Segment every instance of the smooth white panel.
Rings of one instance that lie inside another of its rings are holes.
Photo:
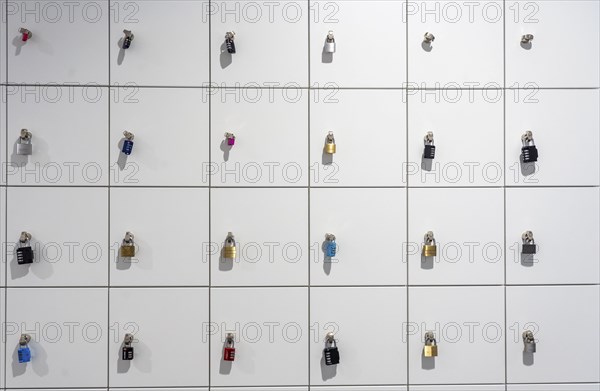
[[[108,189],[96,188],[42,188],[14,187],[8,189],[7,238],[8,286],[66,286],[105,285],[107,281],[107,272],[108,250],[106,241],[108,229]],[[32,234],[31,246],[34,251],[34,263],[27,265],[18,265],[15,253],[22,230]]]
[[[503,253],[504,242],[503,233],[503,208],[504,194],[502,189],[409,189],[409,285],[488,284],[502,284],[504,276]],[[438,250],[436,257],[422,257],[422,248],[426,231],[433,231]]]
[[[400,334],[406,321],[406,288],[371,288],[345,287],[343,288],[312,288],[310,293],[311,329],[311,384],[320,385],[327,384],[340,385],[351,384],[356,385],[399,384],[406,383],[406,341]],[[340,356],[340,364],[326,367],[322,353],[325,346],[325,337],[328,332],[333,332],[336,338]],[[398,331],[397,335],[392,336],[387,334]]]
[[[409,366],[411,383],[420,384],[496,383],[504,383],[504,291],[502,287],[419,287],[409,289]],[[428,358],[423,357],[424,336],[426,331],[434,331],[437,338],[438,350],[438,357]]]
[[[202,0],[161,1],[157,0],[118,0],[110,2],[111,11],[110,30],[110,65],[112,85],[171,86],[202,86],[208,84],[209,54],[208,3]],[[125,36],[123,29],[129,30],[135,35],[129,49],[122,49],[122,41]]]
[[[306,383],[308,375],[308,359],[307,354],[308,288],[221,288],[211,290],[211,322],[215,328],[211,336],[211,386],[239,386],[300,385]],[[236,354],[234,362],[227,362],[222,359],[225,337],[228,332],[236,333]]]
[[[310,212],[311,229],[310,248],[311,285],[398,285],[406,283],[406,262],[402,245],[406,237],[406,189],[311,189]],[[325,257],[323,248],[326,233],[336,234],[337,256],[330,259]]]
[[[335,1],[319,0],[310,2],[310,53],[311,87],[324,87],[404,87],[406,79],[406,27],[404,15],[404,1]],[[327,35],[330,29],[334,34],[337,51],[333,54],[323,52]]]
[[[546,188],[528,189],[521,188],[506,190],[506,228],[507,284],[557,284],[580,283],[600,283],[598,256],[600,249],[598,241],[600,233],[599,211],[600,193],[598,188]],[[522,233],[528,230],[533,232],[538,252],[534,255],[522,255]],[[590,238],[580,245],[567,239],[575,233]]]
[[[209,257],[208,189],[123,188],[111,190],[111,275],[111,286],[126,285],[167,285],[171,286],[184,285],[208,285]],[[131,259],[125,259],[118,256],[118,251],[127,230],[135,235],[136,255]]]
[[[460,90],[422,91],[409,91],[408,177],[409,186],[503,186],[502,171],[503,165],[503,104],[501,92],[496,90]],[[424,137],[428,131],[434,132],[435,159],[423,159]]]
[[[482,384],[472,385],[462,384],[460,385],[437,385],[415,386],[411,385],[410,389],[417,391],[505,391],[505,385],[480,385]]]
[[[295,88],[289,89],[214,89],[211,103],[211,152],[212,164],[210,172],[213,186],[221,185],[232,186],[306,186],[308,178],[307,158],[308,110],[307,103],[308,91]],[[235,146],[228,146],[224,135],[227,131],[236,135]]]
[[[308,34],[307,19],[309,15],[307,3],[302,1],[259,2],[222,0],[210,4],[211,31],[211,66],[212,83],[220,87],[244,87],[259,86],[263,87],[288,86],[306,87],[308,83]],[[235,31],[234,42],[237,53],[231,54],[225,48],[225,34],[230,31]]]
[[[60,185],[96,186],[108,184],[108,157],[107,150],[109,89],[95,86],[78,87],[34,86],[22,87],[12,86],[7,89],[10,114],[8,125],[8,143],[9,165],[7,169],[8,184],[47,185],[53,186]],[[33,150],[32,155],[17,155],[17,145],[20,139],[20,132],[23,128],[28,129],[32,134],[31,142]]]
[[[506,185],[549,186],[599,185],[599,159],[597,151],[600,146],[600,115],[598,111],[600,104],[600,90],[535,90],[507,91],[506,134]],[[521,137],[527,130],[531,131],[540,156],[535,164],[531,163],[526,164],[520,163],[521,148],[522,146]]]
[[[308,387],[236,387],[219,387],[219,390],[226,391],[308,391]]]
[[[406,156],[406,108],[404,91],[382,90],[331,90],[311,91],[310,131],[311,145],[310,144],[311,186],[403,186],[406,182],[405,168]],[[330,130],[334,133],[336,144],[336,153],[332,155],[324,153],[325,140]]]
[[[0,86],[0,140],[3,142],[0,146],[0,162],[2,162],[2,168],[0,171],[0,185],[4,186],[7,182],[5,165],[7,161],[7,152],[8,154],[6,131],[7,106],[6,103],[5,86]]]
[[[5,231],[5,224],[0,224],[0,244],[1,242],[0,251],[0,287],[6,286],[6,273],[7,255],[7,251]],[[7,189],[3,185],[0,189],[0,221],[6,222],[6,195]]]
[[[6,26],[7,18],[3,16],[0,20],[0,83],[2,84],[6,83],[6,75],[7,55],[7,51]],[[6,0],[0,0],[0,6],[2,10],[6,9]]]
[[[0,365],[0,384],[5,385],[5,369],[6,365],[4,361],[7,357],[5,354],[6,342],[6,338],[5,331],[7,326],[8,326],[5,322],[5,313],[6,303],[5,299],[6,295],[6,291],[3,287],[0,291],[0,301],[2,309],[0,312],[0,324],[4,326],[4,330],[2,332],[2,338],[0,338],[0,354],[3,359],[2,365]]]
[[[59,2],[47,0],[24,0],[22,1],[9,1],[7,10],[8,24],[8,66],[9,70],[8,81],[12,83],[43,84],[58,84],[73,83],[77,85],[94,84],[106,85],[108,81],[108,50],[107,43],[109,11],[107,2],[90,0],[74,2]],[[26,42],[21,41],[21,34],[17,31],[22,27],[29,29],[33,37]]]
[[[345,390],[352,391],[406,391],[408,387],[404,386],[375,386],[369,385],[371,386],[330,386],[318,387],[312,386],[309,388],[313,391],[347,391]]]
[[[110,387],[158,387],[175,386],[190,387],[208,385],[208,337],[203,335],[203,331],[208,323],[208,288],[113,288],[110,292],[110,322],[112,331],[109,349],[110,375]],[[134,345],[134,359],[130,361],[121,361],[120,351],[125,333],[133,333],[135,338]]]
[[[107,362],[106,349],[108,331],[107,326],[108,297],[105,289],[87,288],[8,288],[7,293],[7,342],[6,383],[7,387],[25,388],[60,387],[106,387]],[[17,354],[19,337],[24,332],[31,336],[30,348],[32,355],[32,361],[26,364],[18,362]]]
[[[543,87],[600,87],[599,75],[600,29],[598,22],[600,11],[600,3],[595,0],[571,1],[543,0],[532,2],[525,0],[514,0],[506,4],[506,87],[522,88],[529,85]],[[521,45],[521,37],[525,34],[534,34],[534,39],[530,45]],[[570,37],[582,37],[582,39],[574,39]]]
[[[306,189],[211,189],[211,269],[213,286],[262,285],[306,285],[308,281],[308,250],[307,246],[308,230],[308,194]],[[237,255],[235,260],[223,259],[221,251],[228,232],[233,232],[236,241]]]
[[[600,384],[596,383],[597,384],[517,384],[513,385],[509,384],[507,386],[507,391],[596,391],[600,388]]]
[[[408,78],[411,85],[430,88],[448,88],[499,87],[503,86],[503,19],[503,1],[458,2],[446,0],[426,0],[417,2],[407,2],[408,26]],[[425,32],[433,34],[436,38],[431,45],[423,44]]]
[[[110,145],[111,180],[112,186],[199,186],[208,184],[208,177],[204,173],[209,164],[208,149],[209,128],[208,117],[208,100],[203,89],[178,89],[166,88],[160,89],[114,88],[110,90],[114,100],[111,103],[111,124]],[[133,151],[128,157],[121,152],[124,130],[131,131],[135,135]]]
[[[509,383],[564,382],[598,382],[600,378],[598,371],[600,364],[600,337],[595,326],[600,322],[600,290],[598,286],[561,286],[547,287],[508,287],[506,299],[507,305],[507,379]],[[533,331],[537,342],[537,351],[532,357],[523,353],[522,332],[527,329]],[[585,349],[581,344],[573,343],[573,333],[579,331],[585,341]],[[568,365],[565,365],[565,358],[568,358]]]

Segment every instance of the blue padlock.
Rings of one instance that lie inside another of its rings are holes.
[[[31,352],[29,346],[28,348],[28,344],[30,341],[31,337],[27,334],[22,334],[19,341],[18,355],[18,359],[19,363],[26,363],[31,361]]]
[[[335,241],[336,240],[335,235],[331,234],[326,234],[325,251],[325,255],[328,257],[334,257],[336,254],[337,249],[337,245]]]
[[[126,155],[130,155],[132,152],[133,147],[134,143],[133,141],[134,137],[133,133],[124,130],[123,134],[125,138],[124,143],[123,141],[122,152]]]

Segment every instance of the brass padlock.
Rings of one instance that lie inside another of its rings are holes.
[[[135,256],[135,252],[134,235],[130,232],[126,232],[126,234],[122,242],[122,244],[120,248],[120,256],[124,258],[130,258]]]
[[[222,257],[226,259],[235,259],[236,257],[236,245],[235,241],[234,236],[232,232],[228,232],[227,238],[226,238],[224,246],[222,250]]]
[[[437,256],[437,247],[433,232],[432,231],[428,231],[425,235],[424,239],[424,243],[422,249],[422,255],[425,257],[433,257]]]
[[[330,131],[327,136],[325,145],[324,149],[325,153],[330,154],[335,154],[336,152],[336,148],[335,139],[332,131]]]
[[[438,355],[438,349],[436,340],[433,332],[429,331],[425,333],[425,343],[423,351],[423,355],[426,357],[437,357]]]

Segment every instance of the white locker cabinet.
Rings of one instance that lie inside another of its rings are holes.
[[[5,385],[5,364],[4,362],[6,358],[9,358],[5,354],[6,337],[5,332],[7,325],[5,322],[5,306],[6,302],[5,299],[6,295],[6,291],[3,287],[0,291],[0,303],[2,303],[3,310],[0,313],[0,323],[3,327],[2,334],[2,338],[0,338],[0,354],[3,359],[2,365],[0,365],[0,384]],[[4,285],[4,281],[2,279],[2,285]],[[0,277],[4,277],[3,275]]]
[[[362,1],[348,0],[336,1],[319,0],[310,2],[310,67],[311,87],[322,88],[327,86],[336,87],[397,88],[405,86],[406,68],[406,20],[403,18],[405,3],[401,1]],[[324,50],[328,31],[333,31],[336,45],[336,53],[329,53]]]
[[[438,1],[427,0],[406,3],[406,18],[408,22],[408,80],[410,86],[425,88],[476,88],[503,87],[503,11],[504,5],[502,1],[458,2],[446,0]],[[432,33],[435,39],[429,44],[423,41],[425,33]]]
[[[504,267],[503,190],[499,188],[457,189],[447,188],[430,189],[409,189],[409,242],[407,246],[409,253],[408,259],[409,281],[411,285],[465,285],[502,284]],[[422,250],[425,234],[429,231],[433,232],[437,247],[437,257],[424,257]]]
[[[108,230],[107,218],[108,212],[108,190],[101,188],[49,188],[9,187],[7,194],[7,258],[8,286],[98,286],[107,284],[107,273],[108,251],[106,237]],[[24,230],[32,235],[31,246],[34,252],[34,263],[26,265],[18,265],[16,256],[20,235]],[[30,309],[31,316],[36,316],[34,311]]]
[[[182,387],[172,388],[159,387],[157,388],[153,387],[152,389],[156,391],[178,391],[176,390],[183,391],[209,391],[209,388],[205,387],[193,387],[180,388]],[[114,390],[114,391],[118,390],[123,391],[144,391],[148,389],[146,388],[109,388],[109,390]]]
[[[7,157],[7,149],[5,144],[7,139],[6,134],[6,116],[7,112],[6,101],[6,97],[4,94],[5,86],[0,86],[0,93],[2,93],[0,100],[0,118],[3,118],[0,121],[0,140],[4,141],[0,149],[0,159],[3,168],[0,171],[0,186],[5,186],[7,183],[6,167],[8,162]],[[3,214],[4,210],[0,209]]]
[[[406,265],[405,252],[406,224],[400,223],[406,221],[406,189],[310,189],[310,216],[311,226],[310,249],[311,285],[393,285],[406,284]],[[336,236],[337,254],[332,258],[327,257],[324,251],[325,237],[326,233],[332,233]],[[365,200],[377,200],[377,202],[365,202]],[[370,238],[365,237],[366,232],[370,233]]]
[[[109,14],[107,2],[90,0],[85,0],[74,2],[59,2],[47,0],[7,1],[6,13],[8,32],[6,39],[8,47],[8,79],[9,83],[46,84],[106,85],[108,81],[108,22]],[[31,31],[32,37],[24,43],[19,28],[25,28]]]
[[[211,164],[205,175],[211,176],[211,185],[218,186],[306,186],[308,179],[307,159],[308,91],[295,88],[257,89],[211,89]],[[224,133],[233,133],[235,137],[235,144],[229,147]]]
[[[376,386],[370,385],[368,386],[324,386],[320,387],[316,386],[312,386],[309,388],[313,391],[406,391],[408,390],[407,386]]]
[[[497,90],[464,90],[412,91],[408,90],[408,161],[407,174],[409,186],[503,186],[503,107],[502,92]],[[424,138],[428,131],[434,132],[435,159],[424,159]]]
[[[307,339],[309,335],[307,328],[308,320],[308,288],[220,288],[211,290],[211,327],[210,331],[211,347],[211,386],[268,386],[301,385],[306,384],[308,373]],[[235,333],[236,356],[233,362],[223,360],[223,350],[227,333]]]
[[[487,385],[479,384],[475,385],[471,384],[462,384],[460,385],[423,385],[413,386],[411,385],[410,389],[416,391],[505,391],[505,385]]]
[[[208,219],[209,213],[208,205],[209,189],[188,188],[184,189],[152,188],[139,189],[135,188],[116,188],[111,190],[110,200],[111,248],[111,286],[126,285],[181,286],[208,285],[209,275],[209,228]],[[132,231],[136,248],[135,257],[129,259],[119,256],[119,248],[127,231]]]
[[[567,384],[561,383],[563,384],[507,384],[507,391],[597,391],[600,387],[600,383],[591,384],[577,383],[571,384]]]
[[[214,86],[223,87],[280,87],[287,86],[306,87],[308,83],[308,29],[307,24],[309,16],[308,3],[303,1],[293,1],[263,2],[223,0],[205,4],[203,18],[211,20],[211,81]],[[235,53],[229,53],[225,43],[226,32],[235,32]]]
[[[525,0],[514,0],[506,3],[505,32],[506,74],[506,88],[523,88],[529,86],[548,88],[570,88],[599,87],[600,29],[598,22],[600,11],[600,3],[596,0],[567,1],[545,0],[532,2]],[[528,44],[521,44],[521,37],[526,34],[532,34],[535,38]]]
[[[199,387],[208,385],[208,339],[201,335],[209,321],[208,306],[208,288],[113,288],[110,292],[110,319],[111,331],[109,347],[110,387]],[[121,349],[125,333],[134,334],[134,359],[130,361],[121,360]]]
[[[249,387],[245,386],[243,387],[219,387],[219,390],[224,391],[309,391],[308,387]]]
[[[407,382],[406,364],[407,350],[406,340],[403,336],[407,313],[406,306],[406,289],[398,287],[333,287],[311,288],[310,297],[311,326],[310,337],[311,368],[310,373],[311,385],[381,385],[402,384]],[[323,353],[325,346],[325,339],[328,332],[334,332],[340,356],[340,363],[332,366],[325,365]]]
[[[556,284],[599,283],[599,275],[598,254],[600,250],[598,239],[600,232],[599,211],[600,193],[598,188],[580,187],[578,188],[514,188],[506,190],[506,283],[511,284]],[[532,230],[537,248],[536,254],[530,255],[522,254],[522,232]]]
[[[406,162],[406,115],[405,92],[396,90],[350,90],[336,89],[311,91],[310,128],[310,186],[402,186],[406,184],[405,166]],[[324,147],[329,130],[333,132],[336,144],[336,154],[325,154]]]
[[[212,188],[211,195],[211,286],[284,285],[306,285],[308,280],[308,250],[307,246],[308,230],[308,193],[306,189],[247,189]],[[222,250],[229,231],[235,236],[237,254],[235,259],[223,258]]]
[[[200,186],[208,184],[209,149],[208,144],[209,137],[208,122],[208,101],[205,97],[205,91],[200,89],[151,88],[131,87],[111,88],[110,135],[110,148],[111,182],[113,186]],[[128,156],[123,153],[121,149],[124,138],[123,131],[128,131],[134,134],[132,153]]]
[[[409,375],[411,384],[456,384],[503,383],[505,378],[504,363],[504,289],[500,287],[414,287],[409,289],[408,339],[409,343]],[[424,336],[427,331],[434,331],[437,340],[438,356],[434,358],[423,357]]]
[[[512,383],[542,383],[599,382],[600,376],[598,369],[600,365],[600,339],[597,326],[600,320],[600,288],[596,286],[530,286],[508,287],[506,292],[507,312],[506,316],[507,328],[507,382]],[[537,342],[537,352],[532,354],[523,354],[522,334],[524,330],[532,330]]]
[[[6,76],[7,54],[6,25],[7,19],[5,16],[0,19],[0,84],[6,84]],[[0,6],[2,10],[6,10],[6,0],[0,0]]]
[[[9,111],[7,131],[8,135],[8,164],[6,170],[8,185],[87,186],[104,186],[108,184],[109,173],[107,149],[109,89],[96,86],[75,86],[71,87],[39,86],[12,86],[6,87]],[[27,129],[32,135],[31,142],[33,151],[31,155],[18,155],[17,150],[21,129]]]
[[[106,387],[107,371],[107,325],[108,297],[105,289],[97,288],[9,288],[7,292],[6,339],[6,387],[14,388]],[[21,334],[28,334],[32,337],[29,345],[32,355],[31,363],[18,363],[17,351]]]
[[[118,0],[110,2],[110,76],[112,86],[206,86],[209,81],[209,23],[206,15],[208,2],[201,0],[142,0],[136,1]],[[124,30],[130,30],[134,37],[129,48],[123,50]]]
[[[552,90],[531,89],[527,90],[508,90],[506,98],[506,185],[511,186],[598,186],[600,161],[597,151],[600,146],[600,115],[598,111],[600,104],[600,91],[596,89],[576,90]],[[539,155],[537,163],[522,163],[520,158],[522,145],[521,136],[528,130],[532,132]]]

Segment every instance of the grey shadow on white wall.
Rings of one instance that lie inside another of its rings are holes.
[[[324,381],[326,381],[334,378],[337,374],[337,365],[329,365],[329,366],[325,364],[325,359],[322,354],[320,362],[322,379]]]
[[[227,144],[229,143],[228,142],[226,138],[225,139],[221,141],[220,148],[220,149],[223,153],[223,159],[226,163],[229,160],[230,150],[231,152],[232,146]]]
[[[535,263],[534,254],[527,254],[521,253],[520,256],[521,265],[525,267],[533,267]]]
[[[222,69],[224,69],[230,65],[232,64],[232,54],[227,51],[227,48],[225,42],[223,42],[220,48],[220,65]]]
[[[117,44],[120,50],[119,51],[117,58],[117,63],[118,65],[122,65],[123,62],[125,57],[125,49],[123,49],[124,37],[121,37],[118,42]]]
[[[433,165],[433,160],[435,159],[428,159],[424,157],[424,154],[422,154],[421,159],[421,169],[428,172],[432,171]]]
[[[427,52],[431,52],[433,50],[433,46],[431,44],[424,41],[421,44],[422,49]]]
[[[532,43],[530,42],[525,43],[521,42],[520,44],[521,48],[525,49],[526,50],[531,50],[532,47]]]
[[[29,41],[35,39],[36,50],[41,52],[45,54],[53,54],[52,46],[49,42],[42,40],[44,39],[40,35],[36,35],[27,42],[22,42],[22,35],[17,35],[12,39],[12,44],[15,48],[15,56],[19,56],[24,46],[30,45]]]
[[[219,270],[222,271],[231,271],[233,268],[234,259],[230,258],[225,258],[224,259],[222,250],[220,250],[219,253]],[[225,246],[227,240],[226,238],[223,242],[221,249]]]
[[[526,366],[530,366],[534,365],[534,353],[528,352],[523,352],[522,355],[523,360],[523,364]]]
[[[19,168],[23,167],[28,163],[30,155],[21,155],[17,154],[17,145],[19,144],[20,138],[16,138],[18,139],[14,142],[12,151],[11,156],[11,161],[10,165],[14,167],[15,166]],[[37,144],[37,139],[36,142]]]
[[[122,151],[123,146],[126,139],[124,137],[120,139],[118,143],[118,147],[120,152],[118,157],[117,164],[120,170],[123,171],[126,165],[128,157],[128,155],[124,154]]]
[[[118,350],[117,373],[127,373],[130,369],[132,360],[123,360],[122,357],[122,351],[125,346],[124,342],[122,342]],[[134,360],[135,358],[135,347],[134,349]]]
[[[323,240],[321,248],[323,255],[323,269],[326,275],[330,275],[333,263],[332,258],[326,255],[326,250],[327,240]]]
[[[535,174],[536,170],[536,162],[527,162],[527,163],[523,161],[523,155],[520,155],[520,164],[521,174],[524,178],[525,177]]]
[[[49,374],[49,367],[47,362],[48,358],[47,353],[41,344],[36,341],[33,338],[28,345],[31,351],[31,361],[28,363],[19,363],[18,354],[19,344],[17,343],[12,355],[12,362],[11,366],[12,370],[12,376],[15,377],[23,376],[26,372],[29,366],[37,376],[43,377]]]
[[[40,279],[46,280],[51,277],[54,273],[53,263],[47,260],[42,258],[41,250],[35,252],[35,249],[44,249],[43,243],[33,240],[29,243],[34,250],[34,262],[30,264],[18,264],[16,250],[19,246],[19,242],[14,243],[14,249],[13,256],[10,263],[11,273],[11,279],[16,280],[25,277],[30,272]]]
[[[326,153],[325,151],[325,147],[323,146],[322,153],[322,164],[325,165],[331,165],[333,162],[333,154]],[[325,136],[324,141],[323,140],[324,145],[327,143],[327,136]]]
[[[232,366],[233,362],[224,360],[223,357],[221,357],[219,369],[219,374],[224,375],[228,375],[230,374],[232,370]],[[227,340],[225,340],[222,347],[221,351],[224,352],[225,347],[228,347]]]
[[[431,256],[426,256],[422,254],[421,255],[421,269],[428,270],[429,270],[433,269],[435,257]]]
[[[333,61],[333,53],[326,52],[325,48],[326,38],[325,40],[322,51],[322,57],[321,59],[322,63],[332,63]]]
[[[421,368],[425,370],[431,370],[435,369],[435,357],[427,357],[425,356],[423,350],[421,353]]]

